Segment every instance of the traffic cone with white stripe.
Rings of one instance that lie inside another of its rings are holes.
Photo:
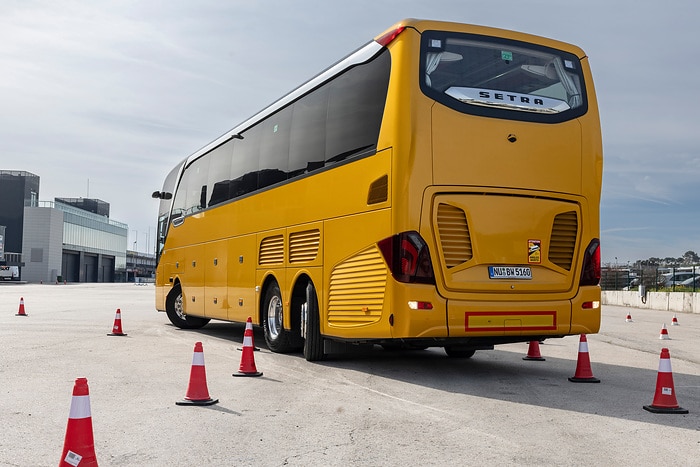
[[[601,381],[594,377],[592,373],[589,355],[586,335],[581,333],[580,337],[577,366],[574,376],[568,378],[570,382],[585,383],[598,383]]]
[[[670,359],[670,351],[666,348],[661,349],[659,368],[657,376],[656,388],[654,398],[652,404],[643,406],[644,409],[653,413],[664,413],[687,414],[689,411],[680,407],[676,398]]]
[[[626,317],[626,322],[633,322],[633,320],[631,316],[631,314],[629,311]]]
[[[124,331],[122,330],[121,313],[119,307],[116,311],[116,314],[114,322],[113,327],[112,333],[107,334],[110,336],[126,336],[127,334],[122,332]]]
[[[28,316],[28,314],[26,314],[25,309],[23,297],[21,297],[20,300],[18,312],[16,315],[17,316]]]
[[[535,340],[529,342],[528,353],[522,360],[528,360],[542,361],[546,360],[541,355],[539,347],[539,341]]]
[[[195,342],[194,353],[188,388],[184,400],[176,402],[176,405],[191,405],[206,406],[218,403],[218,399],[215,400],[210,398],[207,385],[203,351],[203,347],[201,342]]]
[[[679,324],[679,323],[675,314],[674,314],[672,319],[672,323],[670,323],[674,326],[678,326]]]
[[[249,316],[247,320],[244,333],[243,346],[241,361],[239,371],[233,374],[233,376],[260,376],[264,373],[257,371],[254,360],[254,350],[253,337],[252,320]]]
[[[664,322],[662,328],[660,332],[659,339],[666,340],[670,340],[670,337],[665,323]]]
[[[94,448],[94,443],[88,385],[86,378],[78,378],[75,381],[66,432],[63,451],[61,457],[59,467],[73,466],[89,467],[98,465]]]

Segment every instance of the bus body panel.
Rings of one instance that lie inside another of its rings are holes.
[[[546,192],[537,197],[535,192],[510,191],[483,189],[478,192],[463,192],[464,188],[455,187],[453,193],[436,193],[426,203],[426,217],[436,245],[433,260],[443,279],[437,284],[442,294],[449,298],[458,298],[460,293],[468,292],[526,294],[521,300],[532,300],[532,293],[564,293],[571,298],[576,285],[581,213],[580,205],[571,199],[552,199]],[[530,268],[531,276],[500,279],[490,278],[489,267],[509,266]]]
[[[251,234],[234,237],[228,240],[228,269],[227,276],[228,320],[242,322],[246,321],[249,316],[256,324],[258,323],[257,298],[255,291],[256,281],[256,256],[252,253],[256,252],[256,235]]]
[[[391,210],[385,209],[349,216],[345,216],[327,220],[324,224],[325,239],[345,238],[346,241],[331,242],[326,239],[324,254],[326,273],[324,284],[323,306],[321,312],[321,333],[325,335],[346,338],[361,336],[365,338],[391,338],[391,327],[389,323],[389,316],[391,311],[392,295],[388,286],[391,275],[376,244],[377,240],[388,237],[390,233]]]
[[[436,103],[432,111],[434,185],[464,185],[478,187],[505,187],[559,193],[581,194],[581,129],[578,120],[548,125],[538,123],[513,121],[505,123],[496,119],[465,115]]]

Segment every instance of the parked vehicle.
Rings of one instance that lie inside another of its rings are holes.
[[[695,276],[685,280],[679,285],[690,288],[700,288],[700,275],[695,274]]]
[[[19,280],[19,271],[17,266],[0,266],[0,280]]]
[[[660,285],[667,287],[683,285],[683,282],[698,276],[698,274],[691,271],[675,271],[675,272],[663,275],[661,280]]]

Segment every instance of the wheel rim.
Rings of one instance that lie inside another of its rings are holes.
[[[180,319],[185,320],[186,320],[186,316],[184,312],[183,302],[183,298],[182,293],[179,293],[175,299],[174,304],[174,310],[176,314]]]
[[[270,337],[274,340],[278,338],[282,328],[282,304],[281,299],[277,296],[273,296],[268,304],[267,315],[267,327]]]

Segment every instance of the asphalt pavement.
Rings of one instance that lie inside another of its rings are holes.
[[[56,466],[63,454],[76,379],[86,377],[96,459],[103,466],[145,466],[420,465],[618,465],[700,465],[700,314],[676,313],[678,325],[672,325],[673,312],[604,306],[601,333],[587,336],[590,369],[599,384],[579,384],[568,381],[578,369],[580,337],[546,340],[539,348],[544,361],[526,361],[527,344],[504,345],[465,360],[447,358],[441,348],[391,353],[380,348],[334,355],[325,362],[309,363],[299,354],[273,354],[265,347],[261,329],[253,329],[254,363],[262,377],[232,377],[242,365],[245,324],[213,322],[201,330],[187,331],[173,327],[164,314],[154,311],[154,286],[129,284],[0,285],[0,417],[4,425],[0,443],[0,466]],[[688,414],[655,414],[642,409],[654,401],[662,348],[669,349],[675,397]],[[206,406],[179,406],[189,393],[196,343],[202,342],[201,367],[209,396],[219,402]],[[118,308],[123,336],[112,336]],[[664,322],[670,339],[659,339]],[[26,316],[17,316],[22,297]]]

